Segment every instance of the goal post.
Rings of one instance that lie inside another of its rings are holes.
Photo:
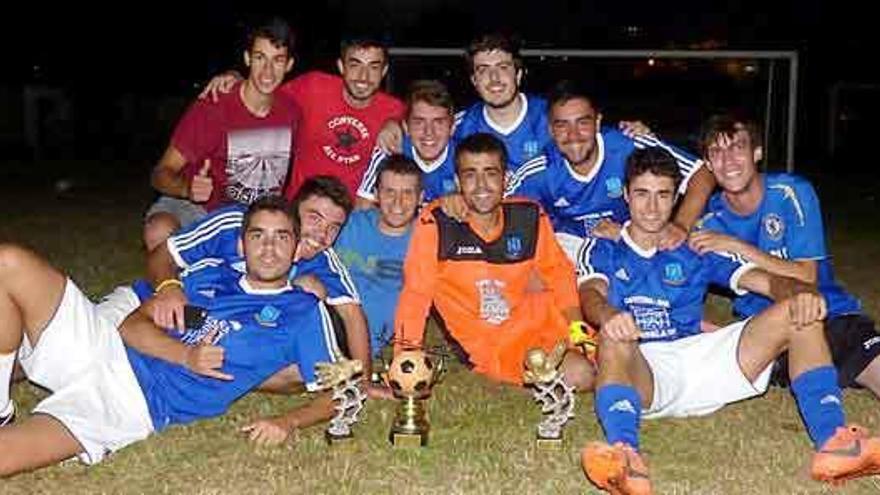
[[[546,60],[598,59],[613,60],[646,61],[652,65],[658,60],[679,61],[753,61],[766,63],[766,85],[763,97],[764,107],[763,117],[765,137],[765,146],[767,154],[771,154],[770,138],[775,135],[777,126],[783,128],[784,144],[780,149],[780,154],[784,156],[785,169],[789,172],[794,172],[794,155],[797,132],[798,90],[798,55],[796,51],[734,50],[610,50],[549,49],[523,49],[520,54],[527,59],[527,66],[533,65],[531,59]],[[393,47],[388,50],[392,58],[448,58],[457,57],[460,61],[465,51],[454,48],[403,47]],[[786,83],[782,102],[779,105],[776,101],[780,82]],[[778,83],[776,73],[780,68],[785,70],[785,74]],[[745,68],[755,70],[751,65],[744,65]],[[449,75],[452,71],[444,71],[442,75]]]

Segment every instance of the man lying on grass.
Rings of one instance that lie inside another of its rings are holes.
[[[73,282],[35,253],[14,245],[0,245],[0,355],[18,355],[29,379],[53,392],[26,420],[0,427],[0,477],[44,466],[78,455],[84,463],[98,463],[108,454],[167,427],[223,414],[231,403],[281,369],[294,363],[307,389],[315,390],[315,363],[333,361],[338,351],[325,306],[313,296],[289,284],[287,277],[297,244],[296,229],[283,200],[268,197],[253,204],[246,213],[241,241],[246,263],[245,275],[215,259],[191,268],[182,279],[189,303],[204,309],[204,317],[181,332],[164,330],[151,321],[149,303],[130,315],[118,329],[83,295]],[[332,416],[332,402],[326,394],[284,416],[260,420],[245,427],[252,440],[262,443],[282,442],[293,428],[309,425]],[[0,403],[9,402],[9,370],[0,377]]]
[[[647,468],[639,453],[639,423],[643,411],[647,418],[707,415],[729,403],[765,393],[774,359],[785,350],[789,352],[788,371],[797,405],[815,448],[810,473],[817,480],[836,481],[880,471],[880,438],[870,438],[861,427],[846,427],[841,394],[823,330],[826,302],[815,286],[764,271],[738,257],[710,253],[702,256],[685,246],[663,252],[657,249],[661,232],[670,219],[680,177],[673,157],[659,149],[636,150],[627,162],[625,192],[631,219],[622,229],[620,240],[586,240],[579,265],[581,302],[587,321],[600,329],[595,409],[608,443],[590,442],[581,455],[587,477],[600,488],[616,494],[650,494],[652,488]],[[737,322],[710,333],[701,333],[699,327],[706,290],[709,283],[728,285],[734,291],[748,290],[770,296],[777,302],[750,319]]]

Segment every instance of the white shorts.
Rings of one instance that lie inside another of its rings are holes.
[[[148,209],[145,215],[146,220],[158,213],[166,213],[172,215],[177,219],[181,226],[186,226],[205,217],[207,213],[203,206],[197,204],[185,199],[162,195],[158,198]]]
[[[102,297],[95,307],[98,314],[108,320],[113,327],[118,329],[121,325],[124,319],[132,312],[140,306],[140,300],[130,285],[125,286],[118,286],[113,291]]]
[[[55,314],[42,333],[35,347],[25,337],[19,350],[20,362],[30,380],[51,390],[53,394],[37,405],[34,412],[50,415],[62,423],[80,444],[85,451],[78,456],[84,463],[93,464],[101,461],[105,455],[146,437],[154,430],[145,399],[129,363],[123,343],[116,328],[108,319],[101,316],[92,302],[68,278],[63,297]]]
[[[578,253],[585,240],[585,238],[562,232],[558,232],[554,234],[557,242],[569,259],[577,269],[578,265]]]
[[[754,382],[750,382],[743,374],[738,362],[737,353],[740,337],[748,320],[744,320],[726,326],[713,332],[695,335],[671,342],[656,342],[639,345],[640,350],[652,371],[654,385],[653,404],[643,413],[645,418],[698,416],[712,413],[727,404],[763,394],[767,389],[772,367],[772,361],[760,374]]]

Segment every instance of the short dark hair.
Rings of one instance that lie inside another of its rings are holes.
[[[598,105],[588,89],[582,84],[569,79],[563,79],[553,85],[547,95],[548,107],[548,114],[554,106],[560,104],[564,104],[572,100],[579,99],[583,99],[590,103],[595,111],[599,111]]]
[[[460,167],[461,154],[465,153],[478,154],[493,154],[498,156],[501,161],[502,167],[506,168],[508,159],[507,151],[503,142],[493,135],[486,133],[476,133],[469,136],[457,144],[454,157],[455,168],[457,173]]]
[[[299,225],[298,216],[292,214],[288,202],[282,196],[274,195],[270,195],[261,197],[249,205],[244,215],[242,223],[241,237],[244,238],[251,224],[253,217],[258,213],[263,211],[278,212],[282,213],[290,219],[293,227],[294,234],[299,237]]]
[[[340,42],[340,59],[344,62],[348,52],[353,49],[364,49],[377,48],[381,50],[383,55],[385,65],[389,64],[389,57],[387,44],[376,36],[360,34],[358,35],[351,35],[343,38]]]
[[[749,134],[750,143],[753,149],[763,146],[763,133],[761,125],[754,119],[741,111],[730,111],[728,112],[715,114],[709,117],[704,123],[701,129],[699,145],[702,155],[706,156],[709,147],[722,135],[732,135],[741,130],[745,131]]]
[[[436,80],[415,80],[409,85],[406,100],[408,117],[414,104],[421,101],[427,103],[428,105],[446,108],[449,114],[453,115],[455,110],[454,101],[452,96],[445,84]]]
[[[492,51],[496,50],[508,53],[512,56],[517,71],[523,67],[523,63],[520,51],[521,43],[519,37],[498,32],[483,34],[472,40],[467,47],[465,53],[468,74],[473,74],[474,70],[473,61],[475,55],[481,52]]]
[[[246,52],[251,51],[257,38],[263,38],[269,40],[271,44],[277,48],[283,47],[287,49],[288,57],[292,57],[294,52],[296,37],[294,31],[286,21],[279,17],[271,17],[253,25],[247,32],[246,41]]]
[[[403,175],[415,176],[417,179],[417,185],[420,191],[422,188],[422,172],[414,160],[402,154],[392,154],[383,160],[379,166],[377,173],[376,189],[378,189],[382,179],[383,174],[387,172]]]
[[[298,221],[299,209],[300,204],[307,199],[313,196],[326,197],[345,211],[346,217],[350,214],[353,208],[353,202],[345,185],[336,177],[328,175],[318,175],[307,179],[303,182],[292,199],[290,207]]]
[[[682,180],[682,176],[675,158],[667,151],[659,147],[645,147],[647,148],[637,149],[628,157],[625,172],[625,181],[627,188],[636,177],[649,172],[655,175],[673,179],[674,183],[674,189],[677,191]]]

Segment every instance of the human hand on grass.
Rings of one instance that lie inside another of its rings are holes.
[[[260,446],[272,446],[280,444],[286,441],[290,435],[291,431],[283,417],[271,417],[259,419],[241,428],[241,432],[248,434],[248,439]]]
[[[365,391],[369,399],[386,400],[393,400],[394,398],[393,394],[390,388],[382,384],[376,383],[365,383]]]

